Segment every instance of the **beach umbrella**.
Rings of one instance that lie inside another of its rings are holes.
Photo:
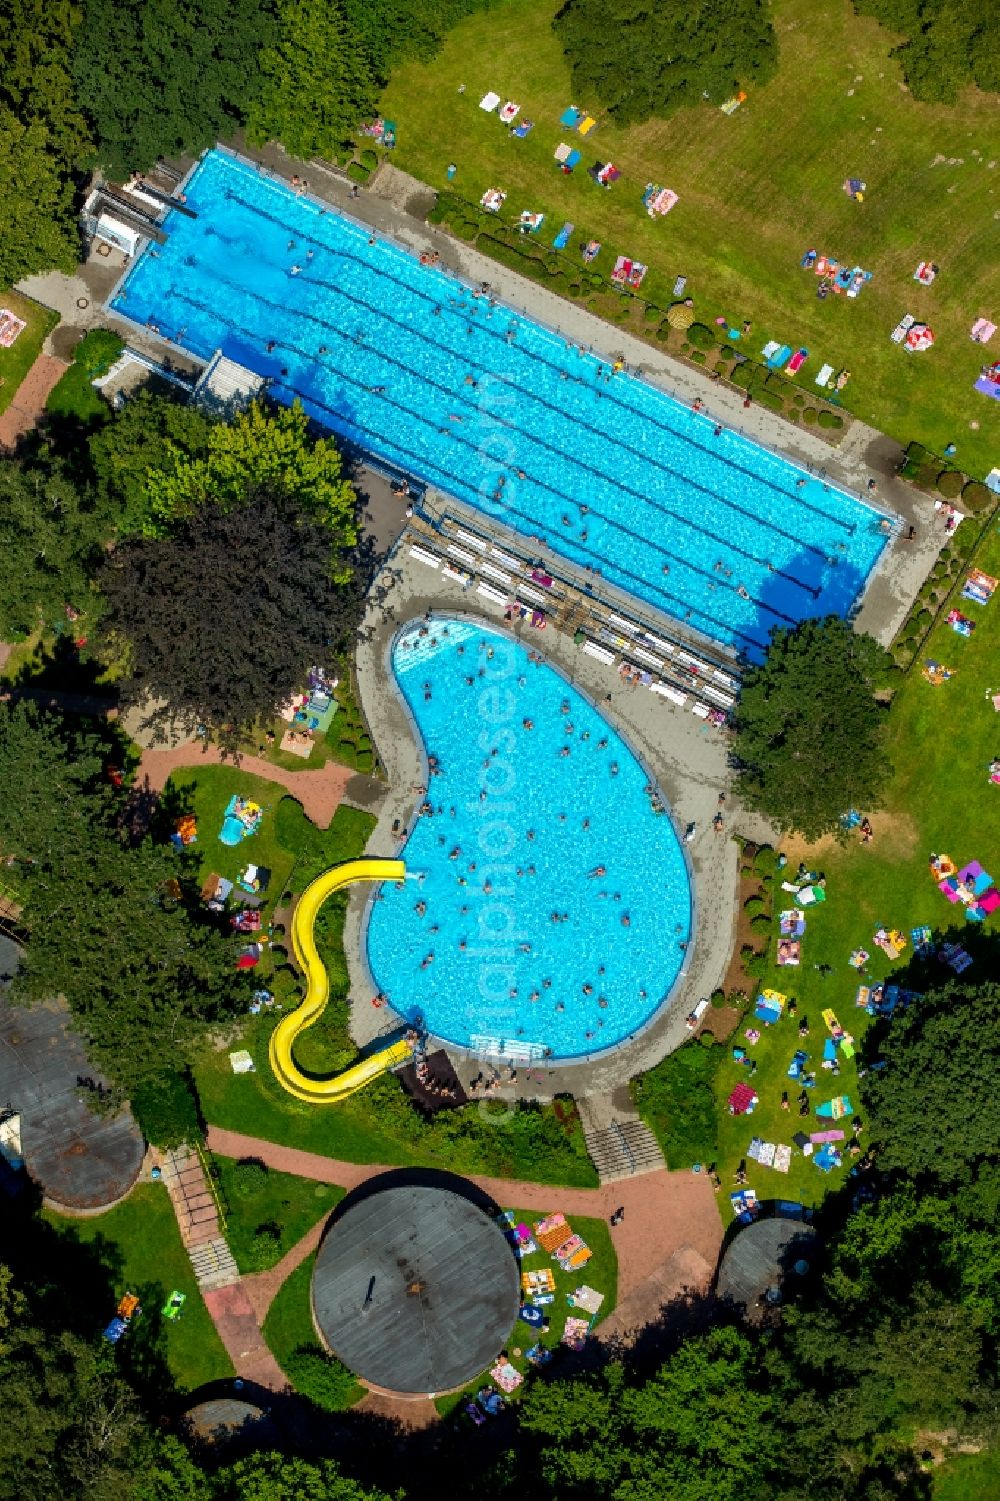
[[[672,327],[681,330],[688,328],[694,321],[695,316],[693,307],[682,301],[671,306],[667,314],[667,320]]]

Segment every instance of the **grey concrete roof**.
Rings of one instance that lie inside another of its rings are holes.
[[[796,1261],[800,1259],[811,1260],[816,1233],[802,1222],[779,1217],[760,1219],[739,1230],[724,1253],[720,1266],[717,1287],[718,1296],[751,1310],[769,1288],[781,1286]]]
[[[97,1079],[87,1059],[82,1040],[70,1029],[68,1011],[55,1003],[38,1004],[26,1009],[11,1006],[5,999],[5,983],[16,970],[17,950],[9,940],[0,936],[0,1112],[20,1115],[21,1148],[27,1171],[51,1201],[71,1209],[98,1209],[123,1198],[139,1174],[144,1154],[144,1141],[129,1110],[112,1117],[88,1109],[88,1094],[77,1085],[78,1078]]]
[[[430,1394],[457,1388],[483,1371],[500,1352],[518,1314],[519,1278],[515,1254],[498,1225],[471,1200],[444,1187],[392,1186],[393,1174],[389,1185],[340,1208],[320,1248],[312,1281],[313,1316],[329,1348],[367,1382],[394,1392]]]

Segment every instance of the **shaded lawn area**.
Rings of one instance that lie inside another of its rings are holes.
[[[941,895],[928,870],[930,853],[949,853],[959,867],[976,859],[1000,881],[1000,786],[989,781],[989,763],[1000,751],[1000,720],[990,700],[1000,687],[1000,590],[988,606],[957,601],[978,627],[968,640],[942,624],[933,632],[923,655],[956,669],[953,679],[935,688],[916,669],[900,686],[890,712],[888,752],[895,770],[883,812],[869,811],[876,839],[865,847],[855,834],[845,846],[829,838],[811,849],[789,841],[787,875],[801,860],[827,876],[827,902],[807,909],[800,968],[770,968],[754,989],[771,987],[797,1000],[798,1016],[763,1029],[759,1043],[748,1045],[744,1033],[753,1016],[746,1016],[726,1048],[708,1050],[715,1064],[717,1159],[725,1200],[720,1206],[726,1219],[733,1174],[753,1136],[789,1143],[794,1132],[843,1126],[846,1146],[852,1137],[851,1122],[818,1121],[814,1105],[846,1093],[863,1120],[855,1060],[840,1059],[839,1079],[821,1070],[824,1007],[833,1009],[843,1027],[861,1043],[873,1020],[855,1002],[861,976],[848,963],[855,947],[869,950],[865,981],[890,979],[913,961],[912,943],[894,963],[872,941],[877,927],[898,928],[909,939],[912,928],[927,924],[938,935],[973,942],[979,929]],[[788,1175],[748,1162],[748,1182],[762,1198],[788,1198],[811,1204],[844,1181],[851,1159],[827,1176],[795,1151]],[[660,1067],[676,1084],[674,1125],[658,1131],[672,1167],[686,1165],[671,1157],[671,1141],[684,1140],[689,1125],[678,1120],[685,1078],[691,1074],[701,1044],[692,1041]],[[817,1074],[809,1120],[798,1119],[795,1102],[800,1086],[786,1077],[787,1065],[801,1045]],[[735,1082],[750,1082],[761,1100],[752,1116],[729,1117],[725,1101]],[[983,571],[1000,577],[1000,533],[994,526],[973,562]],[[746,1046],[759,1065],[754,1076],[730,1058],[733,1043]],[[781,872],[771,880],[776,912],[794,899],[780,890]],[[950,969],[934,964],[930,974],[943,982],[953,977]],[[800,1043],[797,1025],[807,1017],[811,1035]],[[769,939],[769,955],[776,953],[776,923]],[[781,1110],[782,1091],[789,1092],[791,1111]],[[698,1152],[707,1150],[708,1138],[695,1137]],[[995,916],[984,925],[987,934],[996,934]]]
[[[815,395],[814,376],[824,361],[853,372],[843,397],[844,407],[905,443],[916,437],[938,453],[954,440],[961,466],[982,476],[995,461],[1000,435],[1000,407],[972,390],[985,353],[968,339],[969,325],[993,302],[995,194],[990,162],[1000,155],[995,98],[969,89],[955,107],[916,103],[902,87],[900,64],[888,55],[898,39],[844,0],[817,7],[808,0],[776,0],[771,11],[781,50],[778,73],[730,118],[708,105],[627,129],[603,119],[585,141],[558,121],[571,102],[598,112],[598,101],[574,98],[568,69],[550,25],[558,1],[511,0],[451,30],[436,58],[396,69],[382,101],[382,113],[398,123],[394,164],[443,190],[449,161],[459,168],[451,189],[476,206],[488,186],[507,190],[506,221],[527,209],[547,214],[538,238],[549,246],[565,220],[575,223],[570,261],[579,268],[578,243],[594,236],[605,247],[595,266],[607,275],[620,252],[650,266],[641,294],[664,309],[671,303],[674,278],[684,273],[700,322],[754,323],[744,347],[755,356],[770,338],[812,351],[799,384]],[[817,277],[799,267],[807,247],[874,272],[858,300],[837,296],[816,300]],[[477,105],[489,88],[518,103],[536,128],[520,141]],[[906,311],[930,322],[938,338],[932,352],[910,357],[888,335]],[[667,218],[649,219],[641,200],[648,182],[673,187],[681,199]],[[604,192],[586,174],[592,161],[618,164],[623,177]],[[552,155],[560,141],[579,148],[583,159],[570,177],[560,173]],[[929,289],[912,282],[914,268],[925,257],[938,262],[942,272]],[[868,182],[864,203],[851,202],[840,188],[849,174]]]
[[[236,1159],[212,1155],[211,1164],[220,1190],[226,1218],[226,1236],[241,1273],[250,1273],[265,1270],[275,1265],[325,1213],[329,1213],[343,1195],[343,1191],[338,1188],[269,1169],[261,1189],[249,1193],[239,1187]],[[256,1236],[260,1226],[275,1228],[277,1235]]]
[[[37,357],[48,334],[59,323],[59,314],[12,290],[0,290],[0,308],[6,308],[26,322],[27,326],[9,348],[0,348],[0,414],[10,405],[27,373]]]
[[[191,1264],[184,1248],[166,1188],[161,1184],[139,1183],[124,1202],[102,1215],[83,1219],[62,1217],[45,1210],[45,1219],[67,1237],[96,1248],[116,1274],[117,1296],[130,1291],[142,1299],[142,1315],[135,1327],[135,1336],[163,1356],[180,1392],[192,1391],[207,1382],[233,1375],[232,1366],[201,1297]],[[175,1288],[188,1296],[181,1317],[174,1322],[161,1318],[160,1310]],[[113,1308],[94,1311],[104,1327],[114,1314]]]
[[[270,911],[283,890],[294,864],[294,855],[282,846],[278,838],[276,812],[285,792],[276,784],[243,772],[233,766],[206,766],[195,769],[183,768],[170,777],[164,790],[164,805],[169,811],[169,827],[182,812],[193,812],[198,820],[197,842],[188,848],[197,861],[201,881],[214,872],[234,882],[250,862],[272,870],[265,907]],[[230,848],[221,843],[218,836],[223,824],[225,809],[234,793],[256,801],[265,812],[256,833]],[[228,906],[234,907],[238,894],[234,891]]]
[[[552,1362],[542,1368],[544,1380],[558,1375],[562,1357],[572,1358],[571,1352],[560,1348],[567,1317],[590,1317],[570,1306],[566,1297],[578,1287],[585,1285],[604,1295],[605,1300],[593,1323],[594,1328],[614,1310],[617,1298],[618,1265],[609,1229],[603,1219],[573,1215],[568,1217],[571,1233],[579,1234],[593,1252],[592,1258],[579,1271],[563,1272],[556,1261],[541,1248],[520,1259],[521,1272],[550,1269],[555,1279],[555,1301],[544,1308],[550,1328],[544,1333],[518,1319],[508,1339],[506,1350],[511,1363],[526,1377],[525,1383],[504,1400],[517,1400],[533,1377],[534,1370],[524,1353],[538,1342],[554,1352]],[[436,1399],[437,1410],[443,1415],[455,1409],[485,1384],[491,1384],[487,1369],[460,1391]],[[536,1210],[527,1211],[514,1209],[515,1224],[524,1223],[531,1229],[547,1215],[558,1211],[558,1200],[544,1216]]]
[[[957,1456],[935,1471],[932,1492],[934,1501],[981,1501],[988,1496],[1000,1494],[1000,1450],[994,1448],[975,1455],[970,1454]]]

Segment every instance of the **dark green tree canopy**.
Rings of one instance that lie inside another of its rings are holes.
[[[840,817],[852,807],[871,808],[877,806],[891,769],[885,757],[883,713],[874,695],[887,669],[888,656],[872,637],[857,634],[838,617],[805,621],[793,629],[773,631],[766,661],[746,674],[735,717],[733,753],[738,764],[740,793],[748,805],[766,814],[784,831],[796,830],[811,840],[838,829]]]
[[[859,13],[873,15],[893,31],[904,35],[905,39],[894,51],[902,67],[906,81],[916,99],[931,102],[954,103],[961,89],[973,83],[986,92],[1000,91],[1000,9],[993,0],[978,5],[963,5],[957,0],[854,0]]]
[[[231,1018],[245,1004],[246,982],[235,972],[232,945],[203,912],[182,858],[167,845],[128,844],[121,829],[121,797],[103,775],[109,747],[99,736],[24,704],[0,704],[0,804],[6,809],[0,850],[14,861],[8,873],[22,900],[30,938],[11,995],[26,1004],[64,995],[95,1063],[117,1087],[119,1098],[189,1059],[209,1025]]]
[[[128,538],[113,551],[101,576],[108,634],[128,662],[127,696],[135,702],[158,701],[166,705],[163,717],[202,723],[227,740],[263,718],[272,718],[278,706],[303,682],[311,665],[331,663],[333,646],[356,617],[355,591],[334,582],[329,531],[287,498],[262,491],[234,510],[208,503],[166,538]]]
[[[777,43],[765,0],[650,0],[568,0],[553,23],[572,70],[574,91],[581,102],[607,110],[619,123],[628,124],[668,115],[681,106],[697,104],[704,97],[719,104],[739,86],[764,82],[773,74],[777,58]]]
[[[276,11],[270,0],[146,0],[140,5],[122,5],[113,0],[84,0],[84,15],[74,56],[74,73],[79,100],[91,123],[101,164],[117,174],[150,167],[159,156],[194,153],[233,133],[244,121],[260,90],[260,52],[274,43],[277,35]]]
[[[871,1119],[872,1134],[879,1147],[881,1165],[918,1182],[935,1182],[955,1188],[976,1178],[980,1168],[1000,1163],[1000,1112],[994,1107],[1000,1083],[1000,1064],[996,1041],[1000,1034],[1000,985],[990,980],[968,983],[960,979],[929,992],[894,1020],[882,1048],[888,1069],[866,1075],[862,1083],[863,1097]]]
[[[0,69],[0,286],[12,284],[24,276],[53,266],[69,271],[77,260],[78,244],[74,196],[92,149],[87,127],[76,97],[71,72],[71,55],[80,22],[80,6],[71,0],[0,0],[0,34],[3,38],[3,65]]]
[[[41,625],[63,630],[67,625],[66,605],[82,612],[87,608],[93,571],[102,554],[102,544],[110,528],[108,509],[99,498],[88,495],[60,464],[40,457],[22,462],[0,458],[0,553],[4,560],[0,575],[0,639],[11,641],[23,638]]]

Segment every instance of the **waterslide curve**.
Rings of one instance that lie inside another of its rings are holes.
[[[320,907],[335,892],[355,882],[403,881],[407,872],[404,861],[398,859],[363,857],[333,866],[309,884],[294,910],[291,934],[294,954],[306,980],[305,996],[297,1008],[279,1022],[270,1039],[269,1056],[274,1075],[283,1088],[304,1102],[318,1104],[339,1102],[388,1070],[408,1060],[413,1050],[411,1043],[402,1039],[364,1058],[341,1073],[326,1077],[312,1077],[300,1071],[293,1058],[293,1047],[297,1036],[320,1017],[329,999],[329,977],[315,945],[314,929]]]

